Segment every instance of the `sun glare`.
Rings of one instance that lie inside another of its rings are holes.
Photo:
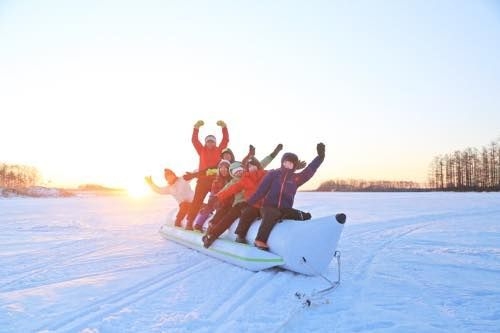
[[[130,184],[127,188],[127,192],[129,196],[136,198],[139,198],[144,197],[150,194],[151,192],[147,185],[144,183],[133,183],[135,184]]]

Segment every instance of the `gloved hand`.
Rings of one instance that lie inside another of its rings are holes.
[[[197,129],[204,125],[204,121],[203,120],[199,120],[194,124],[194,128],[198,128]]]
[[[279,143],[281,144],[278,144],[270,155],[273,158],[275,158],[279,152],[283,149],[283,144]]]
[[[220,120],[216,122],[217,125],[223,128],[225,128],[227,126],[225,122],[221,120]]]
[[[144,178],[147,184],[149,184],[149,185],[153,183],[152,178],[151,176],[148,176],[144,177]]]
[[[323,159],[324,159],[325,155],[325,147],[324,143],[318,143],[317,146],[317,152],[319,157]]]
[[[305,161],[301,160],[300,159],[297,165],[296,170],[299,170],[304,168],[308,165],[307,164]]]
[[[249,145],[249,151],[247,156],[254,156],[255,154],[255,147],[253,145]]]

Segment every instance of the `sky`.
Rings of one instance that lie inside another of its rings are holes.
[[[500,5],[494,1],[441,1],[432,3],[419,1],[118,1],[2,1],[0,5],[0,91],[1,129],[0,162],[33,165],[41,172],[45,184],[70,187],[90,183],[129,188],[143,182],[143,176],[150,175],[161,183],[163,168],[168,167],[181,174],[198,166],[198,158],[190,141],[193,124],[201,118],[206,124],[200,131],[200,139],[211,133],[222,139],[216,120],[226,120],[230,134],[230,146],[240,160],[245,154],[250,143],[257,147],[257,157],[265,157],[278,143],[308,162],[315,156],[317,142],[325,142],[327,158],[314,177],[303,189],[315,188],[323,181],[340,178],[426,181],[430,163],[435,156],[471,147],[481,148],[499,137],[500,111]],[[269,166],[278,168],[279,160]]]
[[[128,196],[53,198],[0,198],[0,268],[0,332],[77,332],[81,333],[192,332],[201,333],[224,332],[325,332],[401,333],[412,332],[448,333],[498,332],[500,295],[500,249],[498,240],[500,236],[500,193],[460,193],[442,192],[412,193],[337,193],[299,192],[296,198],[296,207],[312,212],[313,219],[306,222],[290,222],[311,225],[319,218],[342,212],[346,213],[347,219],[336,250],[340,251],[340,284],[332,292],[318,293],[338,280],[337,260],[333,260],[318,276],[308,276],[274,268],[255,272],[222,261],[161,237],[158,232],[170,210],[178,206],[171,196],[157,195],[135,199]],[[311,307],[302,306],[306,299],[311,301]]]

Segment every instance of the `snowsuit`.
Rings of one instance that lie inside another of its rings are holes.
[[[192,143],[199,156],[199,170],[204,170],[212,167],[216,169],[221,157],[222,151],[227,147],[229,140],[229,135],[227,127],[222,127],[222,131],[223,137],[220,145],[210,149],[203,145],[198,138],[199,129],[195,127],[192,134]],[[192,229],[193,222],[199,211],[207,194],[210,192],[212,184],[215,178],[215,175],[205,175],[198,177],[195,189],[194,199],[193,200],[187,216],[187,224],[186,229]]]
[[[323,157],[317,156],[313,160],[305,169],[298,173],[295,173],[295,169],[287,169],[283,166],[279,169],[275,169],[268,172],[260,184],[258,189],[248,200],[248,204],[253,206],[263,199],[261,211],[262,218],[262,222],[257,235],[256,240],[264,242],[267,242],[269,235],[275,224],[279,222],[285,212],[293,206],[294,198],[299,187],[309,180],[315,173],[323,161]],[[282,165],[284,160],[282,158]]]

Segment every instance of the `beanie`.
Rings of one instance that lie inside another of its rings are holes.
[[[209,142],[207,141],[212,141],[212,142],[216,143],[216,137],[213,135],[207,135],[205,138],[205,143]]]
[[[239,171],[244,171],[241,162],[236,161],[238,162],[232,162],[229,168],[229,170],[231,177],[238,177],[235,174]]]
[[[224,166],[227,166],[225,167],[229,168],[231,163],[227,160],[222,159],[218,164],[218,168],[220,168]]]

